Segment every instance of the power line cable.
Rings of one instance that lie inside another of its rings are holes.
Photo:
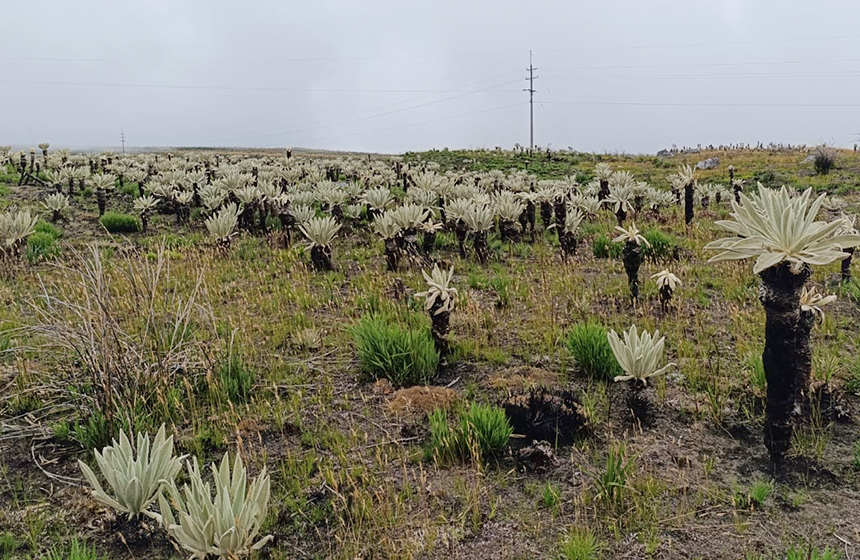
[[[654,106],[677,107],[745,107],[768,108],[837,108],[860,107],[860,103],[745,103],[691,102],[639,102],[617,101],[546,101],[547,104],[573,105],[600,105],[633,106]]]
[[[178,84],[133,84],[89,82],[73,82],[30,80],[0,80],[0,84],[69,86],[133,88],[148,89],[210,90],[239,91],[262,91],[285,92],[321,93],[446,93],[451,90],[391,89],[307,88],[252,86],[225,86]]]
[[[0,57],[0,61],[13,61],[36,62],[41,61],[64,62],[220,62],[314,62],[376,60],[399,60],[474,57],[521,53],[526,49],[493,51],[444,53],[431,54],[336,57],[282,57],[260,58],[131,58],[109,57],[22,57],[6,56]],[[585,51],[606,51],[702,47],[707,46],[738,46],[758,44],[769,44],[839,40],[860,38],[860,35],[837,35],[833,36],[803,37],[772,39],[762,39],[742,41],[685,43],[649,45],[608,45],[539,49],[532,49],[539,53]]]
[[[542,70],[566,70],[621,69],[658,68],[691,67],[696,68],[703,67],[742,66],[775,65],[814,64],[842,63],[843,62],[859,62],[860,58],[847,58],[845,59],[792,60],[784,61],[763,61],[741,62],[699,63],[667,64],[639,64],[595,66],[597,65],[581,66],[555,67],[543,67]]]
[[[603,74],[581,75],[563,75],[549,76],[552,78],[561,80],[574,79],[695,79],[758,79],[781,78],[809,78],[832,77],[853,77],[860,76],[860,69],[850,71],[819,72],[787,73],[709,74],[677,74],[673,75],[645,74]]]
[[[576,47],[552,49],[535,49],[535,51],[542,52],[559,52],[594,51],[637,50],[673,48],[686,48],[710,46],[742,46],[756,44],[771,44],[793,42],[800,42],[834,40],[853,39],[860,38],[860,35],[842,35],[841,36],[794,38],[768,39],[728,42],[709,42],[678,44],[623,46],[624,45],[610,46],[603,45],[592,47]]]

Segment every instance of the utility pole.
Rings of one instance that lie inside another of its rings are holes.
[[[124,131],[121,127],[121,137],[122,149],[122,153],[125,154],[125,136]]]
[[[530,152],[533,152],[534,148],[534,129],[533,106],[533,98],[535,91],[533,86],[534,80],[539,77],[534,75],[535,68],[533,67],[532,60],[532,52],[530,49],[529,58],[530,64],[526,71],[528,72],[528,76],[525,80],[529,82],[529,88],[522,90],[529,92],[530,116]]]

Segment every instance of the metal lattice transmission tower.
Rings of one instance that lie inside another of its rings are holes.
[[[533,67],[532,58],[532,52],[530,49],[529,54],[529,60],[530,64],[526,71],[528,72],[528,76],[525,80],[529,82],[529,87],[523,90],[529,92],[530,118],[530,151],[534,151],[534,116],[533,105],[535,89],[534,88],[534,80],[538,78],[534,73],[537,68]]]
[[[121,127],[121,137],[122,149],[122,153],[125,154],[125,143],[126,137],[124,133],[124,131]]]

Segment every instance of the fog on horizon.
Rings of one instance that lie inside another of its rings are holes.
[[[850,146],[858,140],[860,45],[860,4],[726,0],[711,2],[520,2],[504,1],[367,2],[185,1],[113,2],[98,0],[59,3],[40,0],[4,5],[4,32],[0,38],[2,122],[0,144],[119,148],[122,129],[128,146],[216,146],[293,147],[395,153],[420,149],[529,145],[529,112],[526,74],[531,49],[535,68],[535,144],[586,151],[652,152],[675,145],[772,142]]]

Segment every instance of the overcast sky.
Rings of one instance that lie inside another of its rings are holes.
[[[767,141],[851,146],[860,134],[860,2],[742,0],[617,2],[497,0],[363,1],[80,0],[3,2],[0,41],[0,144],[33,145],[47,140],[55,147],[118,146],[122,128],[130,146],[288,146],[397,153],[416,149],[528,145],[529,115],[525,77],[531,48],[537,73],[534,115],[536,145],[591,151],[651,152],[673,145]]]

